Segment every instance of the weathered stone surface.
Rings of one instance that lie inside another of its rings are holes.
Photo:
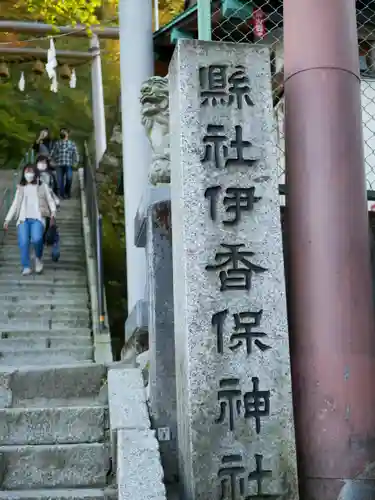
[[[136,343],[148,334],[147,313],[147,302],[143,300],[138,300],[130,313],[125,323],[125,341],[126,343],[133,339]]]
[[[0,408],[7,408],[12,406],[13,396],[11,386],[12,370],[8,369],[9,370],[5,370],[0,373]]]
[[[3,339],[0,335],[0,353],[4,349],[9,350],[18,350],[16,351],[27,349],[60,348],[67,349],[74,346],[77,347],[92,347],[92,340],[90,336],[77,336],[73,335],[67,336],[52,336],[48,337],[43,335],[40,337],[34,338],[30,336],[7,338]]]
[[[4,472],[0,486],[4,490],[62,487],[102,487],[106,485],[106,475],[109,469],[108,445],[97,443],[91,444],[53,445],[25,446],[0,446],[0,459]]]
[[[36,406],[31,403],[34,399],[39,400],[43,399],[62,400],[75,400],[79,398],[90,398],[94,400],[98,397],[103,381],[106,377],[106,368],[101,365],[93,364],[85,366],[71,364],[55,368],[41,367],[42,368],[35,367],[28,369],[22,368],[11,370],[0,370],[1,387],[12,393],[12,403],[13,407]]]
[[[68,308],[61,307],[57,309],[52,309],[45,306],[38,307],[33,309],[32,307],[25,305],[25,307],[20,306],[16,307],[9,306],[0,317],[1,321],[5,321],[17,318],[26,320],[32,316],[38,318],[42,317],[48,321],[62,321],[67,317],[67,312],[71,313],[70,315],[82,320],[86,320],[87,323],[91,314],[87,309],[76,309],[68,307]]]
[[[173,300],[172,235],[170,201],[166,200],[151,205],[148,210],[147,225],[146,251],[148,270],[148,317],[149,339],[149,354],[150,358],[149,379],[150,409],[153,428],[157,429],[159,444],[166,481],[174,481],[178,474],[177,445],[175,355]]]
[[[168,79],[165,77],[153,76],[142,85],[141,90],[142,122],[151,145],[153,155],[152,162],[149,173],[149,180],[151,184],[170,183],[170,157],[169,118]]]
[[[88,489],[64,489],[48,490],[50,489],[23,491],[12,491],[0,492],[0,500],[117,500],[117,492],[110,492],[103,489]]]
[[[183,40],[179,42],[170,67],[171,162],[173,166],[171,182],[172,202],[174,293],[178,415],[178,433],[181,473],[185,499],[198,500],[220,497],[222,487],[230,498],[230,466],[244,467],[234,483],[238,494],[242,477],[246,495],[273,495],[294,500],[298,498],[284,275],[281,237],[275,140],[272,133],[272,101],[268,52],[266,48],[242,44],[216,43]],[[214,84],[219,86],[224,75],[224,94],[218,94],[216,105],[212,105],[213,93],[204,95],[212,66],[216,66],[213,77]],[[240,211],[236,213],[236,193],[228,188],[241,188]],[[255,479],[260,467],[268,472],[259,485]],[[226,245],[240,245],[237,252],[249,252],[238,257]],[[231,84],[240,89],[231,102],[229,96]],[[237,151],[236,146],[241,139],[247,142]],[[237,98],[243,103],[241,110]]]
[[[92,362],[93,354],[93,346],[88,347],[50,348],[39,349],[37,348],[27,350],[19,349],[13,349],[2,348],[0,351],[0,358],[4,365],[11,366],[17,366],[21,365],[26,366],[33,366],[35,362],[36,357],[39,363],[44,364],[48,364],[53,362],[54,366],[60,365],[64,365],[70,362],[75,362],[79,361],[84,362]]]
[[[89,442],[103,441],[106,424],[108,417],[108,411],[106,407],[65,407],[61,408],[37,408],[31,409],[23,408],[0,410],[0,445],[44,444],[91,443]]]
[[[140,429],[150,429],[150,423],[146,403],[146,398],[143,380],[140,370],[136,368],[115,368],[108,371],[108,392],[110,412],[110,420],[111,430],[128,429],[134,429],[136,433]]]
[[[165,487],[163,483],[163,470],[161,465],[157,441],[153,431],[141,431],[136,433],[130,430],[120,430],[118,433],[118,453],[117,462],[118,500],[132,500],[136,499],[149,500],[165,500],[166,496]],[[142,478],[141,482],[138,478]]]
[[[9,330],[0,329],[0,338],[4,339],[29,338],[35,339],[36,338],[42,339],[56,337],[65,338],[68,342],[73,336],[80,338],[85,337],[91,339],[91,331],[87,328],[77,328],[79,329],[65,330],[53,330],[49,329],[39,330],[35,329],[29,330],[17,330],[13,329]]]

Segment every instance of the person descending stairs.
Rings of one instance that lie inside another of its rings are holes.
[[[64,201],[56,219],[61,237],[61,257],[58,263],[52,261],[49,250],[45,248],[44,267],[42,274],[21,275],[16,228],[11,224],[0,251],[0,500],[114,500],[118,496],[108,483],[111,469],[110,449],[108,441],[108,412],[106,386],[106,367],[94,362],[84,240],[81,225],[81,210],[78,185],[73,185],[72,199]]]

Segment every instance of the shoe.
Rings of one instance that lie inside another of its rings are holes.
[[[42,273],[43,269],[43,263],[40,259],[36,258],[35,261],[35,272],[38,274]]]
[[[59,260],[60,254],[58,253],[52,253],[52,261],[54,262],[58,262]]]
[[[22,274],[23,276],[27,276],[32,274],[32,270],[29,268],[27,267],[23,269]]]

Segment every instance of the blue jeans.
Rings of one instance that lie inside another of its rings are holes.
[[[57,169],[59,192],[61,197],[70,196],[71,187],[73,174],[73,170],[72,166],[59,166]]]
[[[34,249],[36,258],[41,259],[43,252],[43,241],[44,227],[41,221],[34,219],[26,219],[24,222],[19,224],[17,229],[18,235],[18,243],[20,251],[21,262],[22,268],[30,268],[30,258],[29,254],[30,246],[30,242],[34,247]]]

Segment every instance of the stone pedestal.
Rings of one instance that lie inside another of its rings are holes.
[[[225,499],[298,499],[298,494],[287,320],[277,172],[277,156],[273,126],[270,67],[268,49],[250,45],[180,40],[170,66],[171,192],[172,206],[174,298],[179,464],[184,497],[188,500]]]
[[[170,199],[151,203],[147,212],[147,224],[146,251],[148,270],[148,314],[149,336],[149,380],[150,408],[152,425],[156,432],[159,444],[166,482],[174,482],[178,474],[177,455],[176,394],[175,367],[174,320],[173,309],[173,279],[172,256],[172,237],[170,203]]]

